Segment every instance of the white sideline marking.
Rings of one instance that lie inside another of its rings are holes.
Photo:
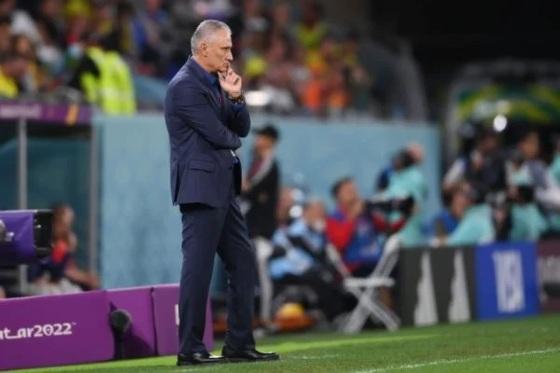
[[[340,357],[342,355],[338,354],[330,354],[328,355],[311,355],[313,356],[306,355],[295,357],[294,358],[294,359],[309,360],[328,359],[331,359]]]
[[[560,348],[549,348],[551,349],[535,350],[511,353],[507,353],[492,355],[485,355],[472,357],[461,359],[442,359],[424,363],[410,364],[406,364],[398,366],[392,366],[367,370],[356,371],[355,373],[377,373],[395,370],[414,369],[432,366],[461,363],[479,360],[498,359],[531,355],[545,354],[549,353],[560,352]]]

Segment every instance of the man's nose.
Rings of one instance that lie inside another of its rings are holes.
[[[226,58],[228,62],[232,62],[233,60],[233,56],[231,51],[227,54]]]

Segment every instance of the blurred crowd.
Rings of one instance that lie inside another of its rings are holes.
[[[138,97],[153,91],[164,93],[166,83],[185,61],[189,53],[189,38],[197,25],[202,19],[215,18],[227,22],[232,29],[234,41],[235,68],[243,74],[248,104],[257,110],[288,114],[327,116],[351,114],[366,114],[378,117],[421,120],[426,119],[425,96],[419,72],[406,42],[395,38],[374,41],[359,33],[354,25],[331,25],[317,1],[205,0],[174,1],[156,0],[134,1],[124,0],[42,0],[28,1],[0,0],[0,97],[40,99],[46,101],[86,102],[97,105],[108,114],[130,114],[137,110]],[[151,108],[161,106],[161,97],[156,95],[155,102],[141,104]]]

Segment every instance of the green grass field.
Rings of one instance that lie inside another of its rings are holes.
[[[265,363],[248,363],[224,364],[213,366],[180,368],[175,366],[175,357],[153,358],[32,370],[27,372],[89,371],[94,372],[156,372],[160,371],[189,372],[307,372],[388,372],[392,371],[439,372],[560,372],[560,315],[496,322],[483,322],[458,325],[448,325],[401,330],[396,332],[373,331],[351,336],[328,333],[307,333],[264,338],[258,341],[259,349],[281,353],[281,361]]]

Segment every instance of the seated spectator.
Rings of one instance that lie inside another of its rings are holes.
[[[468,185],[462,184],[454,187],[449,193],[449,195],[445,202],[445,207],[432,221],[429,234],[433,237],[440,240],[444,239],[452,233],[457,227],[464,216],[470,204]]]
[[[484,201],[485,195],[468,184],[464,184],[464,189],[463,193],[467,200],[465,201],[467,206],[466,212],[456,228],[447,238],[437,243],[453,246],[464,245],[473,245],[491,242],[495,240],[496,234],[493,219],[491,207]]]
[[[62,48],[64,44],[63,3],[59,0],[41,0],[37,6],[34,17],[36,22],[36,26],[40,37],[40,41],[37,45],[37,56],[39,60],[51,74],[55,75],[61,72],[63,64],[63,57]]]
[[[10,51],[0,57],[0,98],[16,98],[21,93],[24,79],[27,75],[29,66],[28,61],[26,56],[18,53],[16,47],[15,40],[13,37],[11,41]]]
[[[16,0],[0,0],[0,17],[9,17],[11,20],[11,33],[25,35],[35,42],[40,42],[40,37],[33,20],[28,13],[23,10],[16,8]]]
[[[30,287],[32,294],[53,294],[74,293],[99,288],[99,280],[95,274],[83,270],[79,268],[74,258],[75,253],[78,245],[76,236],[72,229],[74,218],[74,213],[71,207],[67,205],[58,205],[53,210],[53,223],[52,232],[53,250],[50,256],[39,263],[40,264],[30,266],[28,272],[31,283]]]
[[[139,63],[139,67],[142,72],[149,75],[162,74],[165,70],[164,62],[165,62],[162,44],[165,32],[166,26],[169,22],[169,17],[166,11],[162,8],[163,0],[145,0],[143,9],[137,13],[133,21],[133,28],[134,46],[138,55]]]
[[[347,268],[354,276],[364,277],[370,274],[382,255],[383,245],[387,235],[397,231],[406,223],[406,216],[394,222],[389,222],[384,213],[374,208],[361,198],[354,182],[351,178],[343,178],[335,183],[331,190],[332,194],[336,201],[336,210],[327,218],[327,237],[340,253]]]
[[[273,237],[272,242],[275,248],[275,254],[269,264],[269,273],[275,284],[275,294],[284,284],[293,284],[309,286],[317,296],[317,306],[324,313],[328,320],[332,320],[343,311],[343,305],[341,301],[342,290],[339,282],[335,276],[335,271],[327,260],[325,248],[327,244],[325,232],[325,211],[322,202],[318,200],[311,200],[304,205],[303,216],[288,226],[277,230]]]
[[[21,34],[12,36],[12,42],[14,46],[14,53],[23,57],[26,61],[27,66],[26,69],[26,73],[20,80],[21,93],[35,94],[42,90],[46,83],[46,76],[39,64],[37,59],[35,47],[32,41],[26,36]]]
[[[9,16],[0,16],[0,55],[4,55],[9,53],[10,49],[11,41],[11,29],[10,31],[11,20]]]
[[[307,50],[312,50],[317,49],[327,32],[327,28],[322,20],[323,12],[321,5],[316,0],[308,0],[303,2],[302,7],[302,17],[301,21],[297,23],[295,30],[295,35],[298,42]]]

